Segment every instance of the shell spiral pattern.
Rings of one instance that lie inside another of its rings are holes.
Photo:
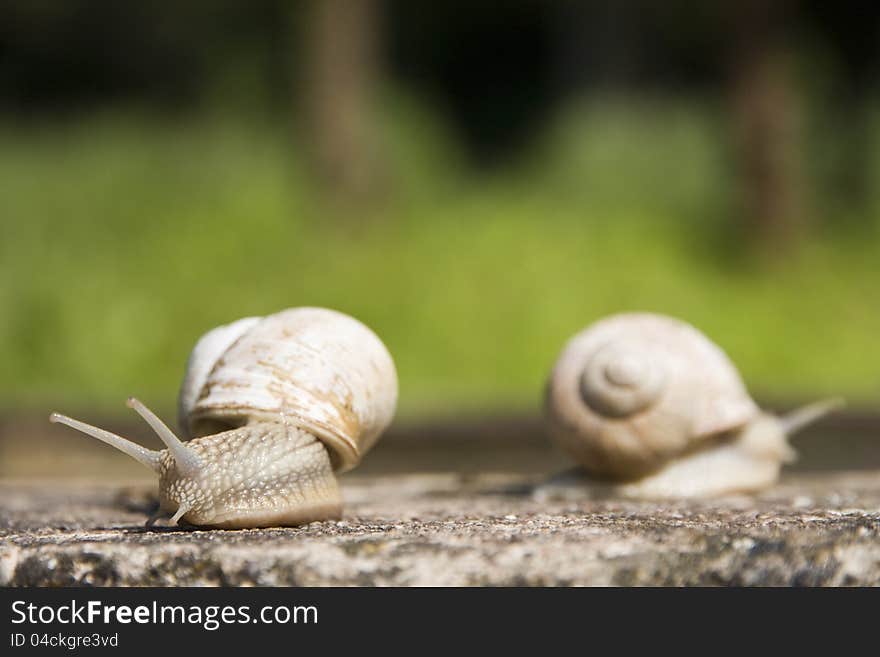
[[[595,475],[615,479],[623,479],[651,472],[710,437],[743,426],[758,415],[760,411],[749,395],[736,369],[722,350],[691,325],[670,317],[645,313],[627,313],[600,320],[576,335],[566,344],[551,373],[546,396],[546,410],[553,435],[563,449]]]

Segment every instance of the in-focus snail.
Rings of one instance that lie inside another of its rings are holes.
[[[839,405],[837,400],[816,403],[780,418],[761,411],[749,395],[735,367],[721,349],[691,325],[669,317],[645,313],[614,315],[594,323],[568,341],[552,370],[546,392],[546,414],[551,434],[562,448],[580,464],[589,477],[606,482],[615,494],[641,498],[692,497],[754,491],[775,483],[782,465],[796,457],[786,438]]]
[[[295,525],[340,516],[341,496],[334,472],[352,469],[390,423],[395,411],[398,389],[394,363],[384,344],[369,328],[346,314],[319,308],[293,308],[262,318],[246,318],[214,329],[200,338],[189,357],[179,397],[179,424],[187,442],[181,441],[160,419],[134,398],[127,403],[147,421],[167,447],[155,452],[112,433],[53,412],[50,418],[112,445],[153,470],[159,477],[160,510],[172,514],[172,523],[182,519],[193,525],[232,528]]]

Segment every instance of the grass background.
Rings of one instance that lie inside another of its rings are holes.
[[[807,190],[814,222],[810,236],[785,260],[750,259],[732,225],[731,173],[721,113],[711,106],[666,100],[638,104],[609,101],[571,106],[518,157],[488,173],[469,166],[453,131],[415,104],[395,98],[383,116],[388,183],[383,203],[373,208],[322,204],[310,186],[296,137],[279,117],[227,115],[168,117],[121,110],[65,122],[42,120],[0,123],[0,409],[44,409],[48,403],[124,412],[124,398],[133,393],[159,409],[171,410],[188,351],[201,333],[218,324],[295,305],[322,305],[348,312],[372,326],[388,345],[399,367],[402,415],[494,408],[538,408],[544,378],[565,339],[604,314],[636,309],[675,314],[704,330],[731,355],[754,393],[779,400],[842,394],[856,404],[877,404],[880,396],[880,228],[874,199],[857,211],[827,199],[819,182]],[[828,133],[818,129],[804,160],[810,180],[822,181],[822,168],[833,163]]]

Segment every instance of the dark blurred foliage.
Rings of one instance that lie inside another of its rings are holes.
[[[274,82],[283,82],[287,69],[289,40],[286,3],[275,0],[190,0],[186,2],[144,3],[122,3],[109,0],[34,1],[26,0],[5,0],[0,6],[0,100],[5,108],[20,111],[75,111],[114,101],[147,101],[171,109],[200,102],[208,86],[217,82],[225,67],[238,67],[242,59],[254,66],[255,72]],[[280,103],[287,95],[283,85],[274,85]]]
[[[716,93],[723,88],[730,63],[732,17],[740,3],[628,0],[621,2],[591,2],[524,0],[512,3],[453,0],[443,3],[399,0],[382,4],[385,75],[416,89],[447,112],[479,159],[492,162],[516,147],[561,99],[590,90],[605,88]],[[279,111],[293,103],[300,60],[305,3],[279,0],[225,0],[152,3],[122,3],[109,0],[70,0],[64,1],[4,0],[0,5],[0,108],[20,113],[77,111],[112,102],[144,101],[166,109],[188,109],[205,102],[228,86],[232,95],[242,93],[240,79],[228,85],[229,77],[249,77],[256,102]],[[816,57],[832,74],[819,76],[829,96],[849,105],[871,93],[878,80],[880,5],[870,2],[812,2],[786,3],[786,32],[806,55],[808,69]]]
[[[328,305],[362,318],[387,340],[398,364],[408,412],[501,404],[536,404],[546,369],[565,337],[591,320],[620,310],[653,310],[687,318],[725,345],[752,387],[782,399],[839,393],[876,404],[880,310],[874,302],[880,284],[880,97],[880,4],[784,0],[622,1],[235,0],[129,3],[107,0],[0,0],[0,228],[0,408],[62,397],[115,406],[121,390],[167,401],[193,339],[210,326],[294,304]]]

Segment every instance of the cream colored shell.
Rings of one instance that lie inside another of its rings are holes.
[[[553,369],[547,387],[546,410],[554,438],[570,455],[594,475],[615,479],[635,478],[656,470],[675,458],[698,448],[715,436],[742,427],[761,413],[749,396],[739,374],[724,352],[691,325],[670,317],[644,313],[614,315],[593,324],[567,342]]]
[[[393,361],[382,341],[364,324],[342,313],[322,308],[293,308],[262,318],[246,318],[210,331],[198,341],[189,359],[179,398],[180,423],[188,437],[208,435],[220,429],[240,426],[251,421],[276,421],[289,423],[318,437],[330,450],[336,469],[345,471],[356,465],[392,420],[398,395],[397,377]]]
[[[203,335],[197,342],[191,352],[186,364],[184,379],[181,385],[178,402],[178,424],[184,436],[193,437],[190,432],[189,419],[191,412],[203,390],[204,384],[211,371],[225,351],[240,337],[263,318],[257,317],[247,317],[229,324],[219,326]]]

